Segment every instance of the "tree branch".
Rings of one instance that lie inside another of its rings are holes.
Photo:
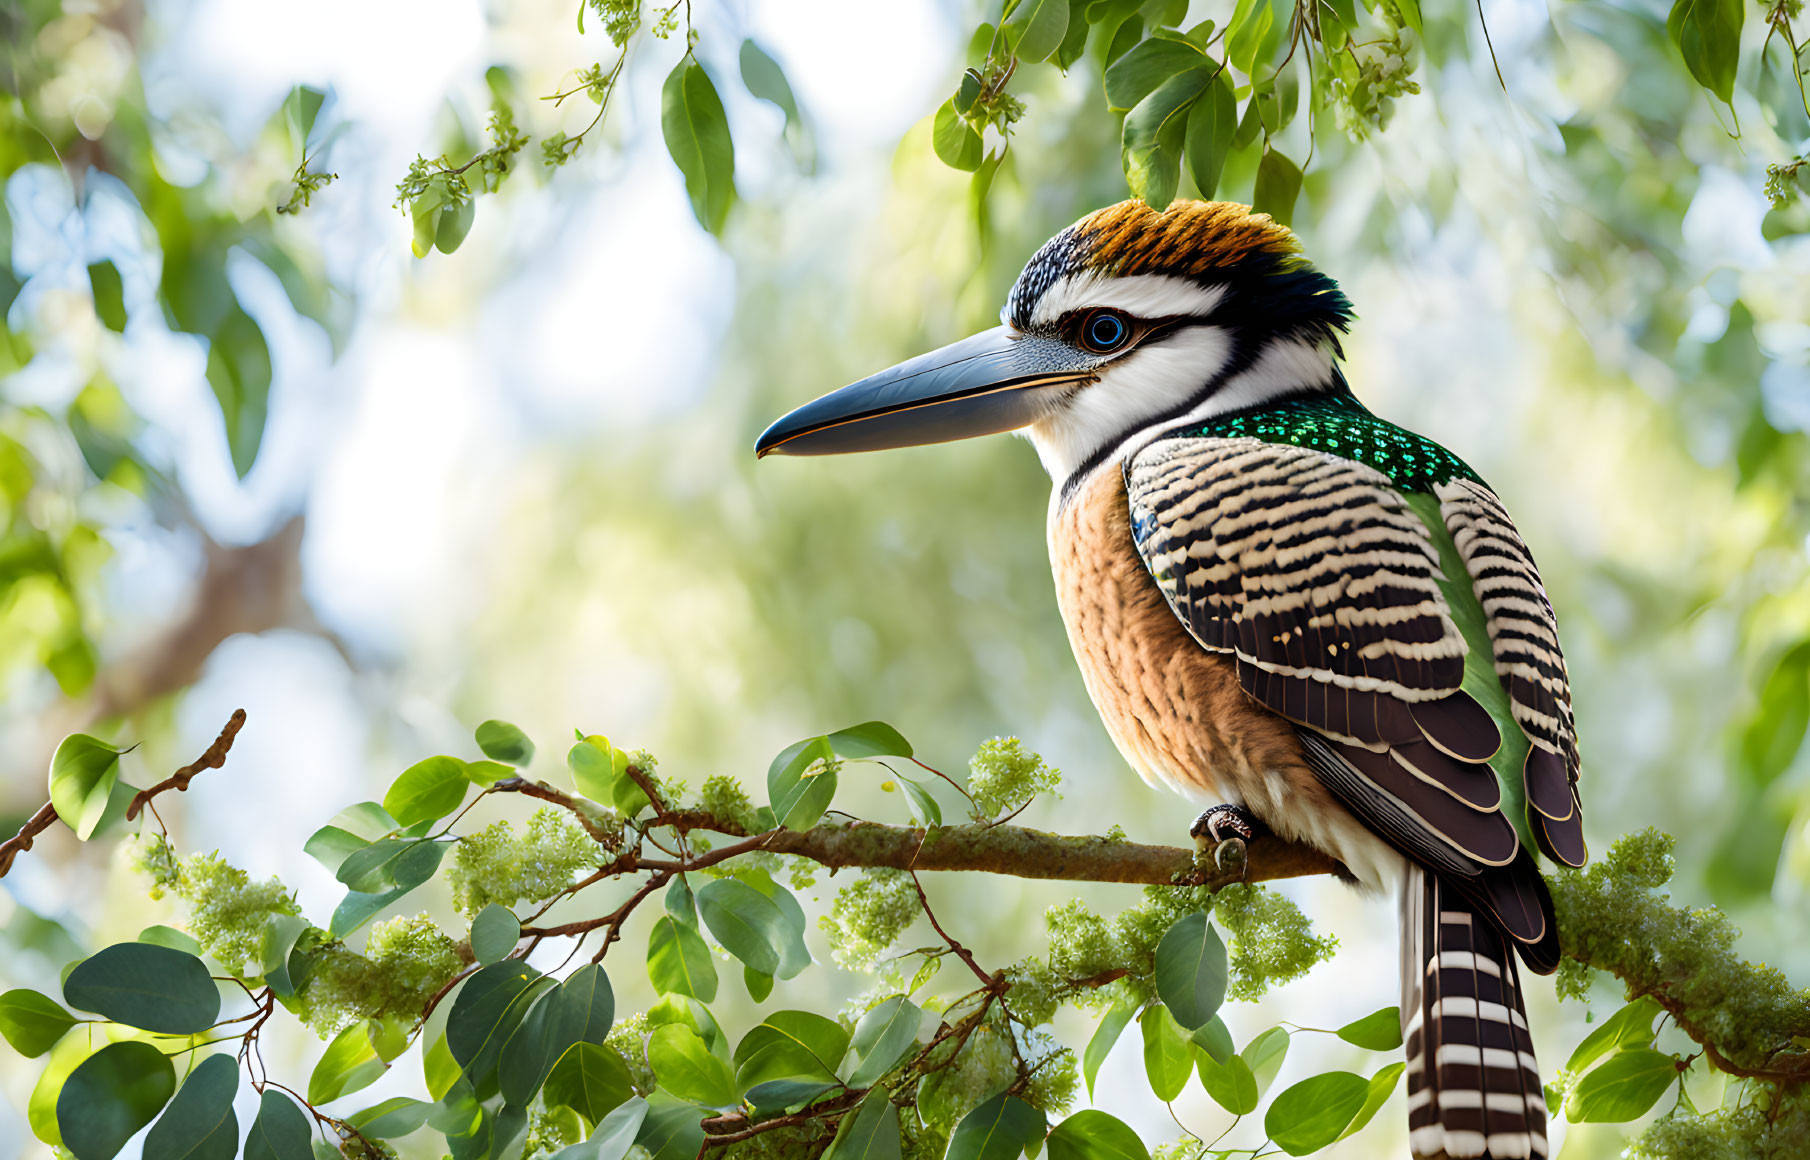
[[[925,829],[858,821],[821,824],[805,832],[783,829],[747,836],[747,840],[703,856],[713,864],[722,857],[754,850],[804,857],[831,869],[867,867],[925,871],[976,871],[1028,878],[1158,885],[1182,884],[1220,886],[1240,881],[1260,881],[1319,874],[1344,874],[1344,867],[1316,849],[1264,834],[1247,844],[1221,843],[1213,868],[1196,867],[1194,852],[1181,847],[1148,845],[1104,837],[1062,835],[1011,825],[965,824]],[[746,831],[700,810],[673,814],[674,821],[687,829],[705,829],[744,837]]]
[[[179,769],[170,777],[136,794],[129,805],[125,815],[127,820],[134,820],[146,805],[159,794],[173,789],[179,792],[186,791],[190,780],[204,768],[221,768],[235,737],[245,723],[246,715],[244,709],[237,709],[209,748],[194,762]],[[37,837],[60,818],[52,803],[46,802],[25,824],[15,836],[0,844],[0,877],[4,877],[9,871],[18,854],[31,849]]]

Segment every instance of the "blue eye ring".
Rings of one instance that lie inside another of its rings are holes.
[[[1129,341],[1132,331],[1127,317],[1116,310],[1100,309],[1092,312],[1083,319],[1079,332],[1082,346],[1089,351],[1102,354],[1110,353],[1121,348]]]

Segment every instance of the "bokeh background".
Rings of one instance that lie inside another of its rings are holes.
[[[320,922],[340,891],[300,842],[344,804],[377,796],[402,767],[437,751],[473,756],[472,727],[500,716],[539,740],[549,779],[574,725],[659,754],[664,774],[762,781],[769,757],[794,739],[877,717],[898,726],[931,764],[958,772],[981,739],[1015,733],[1065,771],[1064,793],[1022,819],[1039,827],[1181,842],[1194,806],[1141,784],[1114,752],[1087,701],[1054,607],[1043,542],[1048,483],[1029,448],[1010,437],[860,458],[754,462],[753,436],[785,408],[992,321],[1018,267],[1048,234],[1126,192],[1095,61],[1026,81],[1028,109],[978,225],[967,178],[935,160],[926,117],[953,87],[979,10],[956,0],[697,3],[698,57],[723,78],[744,36],[763,43],[790,75],[806,126],[724,84],[741,197],[720,240],[698,227],[658,133],[658,83],[682,50],[677,40],[639,49],[600,138],[556,174],[535,164],[489,199],[459,252],[414,259],[393,189],[412,157],[477,141],[491,67],[509,70],[535,131],[580,127],[593,111],[536,102],[600,53],[562,0],[325,0],[299,8],[225,0],[33,0],[4,9],[11,110],[65,145],[59,160],[8,154],[9,351],[1,352],[0,820],[8,831],[42,802],[49,753],[76,728],[139,743],[124,771],[142,786],[199,753],[236,706],[251,718],[226,767],[162,808],[178,843],[289,883]],[[1473,10],[1429,11],[1420,86],[1369,141],[1323,141],[1294,220],[1308,251],[1357,304],[1348,375],[1368,405],[1457,449],[1503,494],[1540,561],[1563,627],[1583,738],[1587,830],[1595,847],[1648,824],[1679,836],[1678,897],[1731,910],[1750,956],[1810,979],[1810,763],[1802,759],[1810,630],[1810,252],[1803,205],[1773,209],[1762,172],[1810,132],[1803,115],[1711,106],[1664,39],[1664,7],[1627,0],[1490,0],[1499,84]],[[44,985],[83,949],[171,918],[110,851],[53,831],[2,883],[0,971],[8,985]],[[223,263],[230,291],[267,337],[273,379],[262,451],[240,479],[206,374],[208,347],[157,309],[154,279],[177,277],[170,215],[240,230]],[[1396,1001],[1394,905],[1307,880],[1281,886],[1342,943],[1337,960],[1228,1019],[1240,1042],[1276,1021],[1332,1027]],[[932,884],[950,930],[996,964],[1038,949],[1045,905],[1078,894],[1105,910],[1130,901],[1129,889],[991,881]],[[298,157],[272,119],[294,84],[330,89],[330,184],[301,215],[273,215]],[[1125,1037],[1094,1095],[1155,1145],[1181,1133],[1144,1084],[1134,1035]],[[0,1156],[41,1154],[22,1117],[35,1070],[9,1057],[0,1076]],[[1585,1010],[1533,985],[1535,1032],[1550,1070],[1584,1032]],[[95,318],[86,266],[105,258],[120,271],[128,320],[118,333]],[[1361,1056],[1328,1037],[1300,1037],[1280,1082]],[[1400,1098],[1336,1156],[1381,1155],[1404,1144]],[[897,821],[905,811],[875,776],[846,778],[842,808]],[[1564,1157],[1615,1155],[1619,1130],[1564,1131]],[[1196,1086],[1175,1107],[1189,1128],[1216,1134],[1226,1119]],[[814,933],[812,987],[855,992]],[[611,970],[626,1005],[649,996],[634,953]],[[278,1042],[300,1076],[321,1047],[299,1032]],[[1750,14],[1743,68],[1752,68],[1766,27]],[[1078,1048],[1092,1025],[1071,1012],[1058,1025]],[[1224,194],[1248,199],[1250,170],[1229,172]],[[404,1065],[371,1096],[413,1091]],[[454,926],[445,898],[410,898]],[[722,1004],[732,1029],[753,1010]]]

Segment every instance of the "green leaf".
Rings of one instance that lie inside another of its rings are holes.
[[[1110,39],[1106,41],[1106,48],[1102,58],[1102,65],[1109,68],[1143,40],[1143,22],[1141,17],[1134,12],[1123,20],[1114,31]]]
[[[650,1160],[693,1160],[703,1145],[704,1134],[700,1124],[703,1114],[696,1105],[676,1101],[656,1093],[655,1099],[649,1101],[646,1115],[637,1134],[636,1142],[648,1151]]]
[[[518,767],[527,767],[531,762],[536,748],[521,729],[510,723],[492,719],[479,724],[475,732],[475,739],[480,749],[487,757],[499,762]]]
[[[1155,953],[1154,976],[1158,994],[1178,1024],[1190,1032],[1207,1024],[1222,1005],[1226,994],[1228,967],[1226,947],[1203,910],[1179,919],[1162,938]]]
[[[1053,59],[1057,66],[1066,73],[1084,54],[1091,27],[1087,14],[1088,5],[1087,0],[1070,0],[1068,27]]]
[[[1398,0],[1398,6],[1405,24],[1416,33],[1420,34],[1423,30],[1423,20],[1419,0]]]
[[[33,990],[21,988],[8,991],[0,996],[0,1033],[14,1050],[28,1058],[36,1058],[51,1050],[77,1020],[51,999]]]
[[[94,1036],[66,1036],[50,1053],[28,1099],[27,1116],[33,1135],[46,1144],[57,1145],[62,1143],[57,1117],[57,1105],[62,1088],[75,1069],[93,1054],[96,1046]]]
[[[115,332],[123,332],[127,322],[127,314],[123,300],[123,285],[121,276],[114,262],[109,259],[87,266],[96,315],[105,327]]]
[[[913,757],[913,749],[908,740],[889,724],[879,721],[871,721],[831,733],[827,739],[833,752],[843,759],[863,759],[884,756]]]
[[[1230,80],[1222,71],[1191,107],[1187,124],[1184,148],[1190,173],[1203,199],[1211,199],[1218,186],[1225,160],[1231,149],[1237,121],[1237,110]]]
[[[1365,1104],[1370,1083],[1362,1076],[1350,1072],[1336,1071],[1313,1076],[1286,1089],[1275,1098],[1265,1116],[1264,1128],[1274,1143],[1293,1156],[1307,1155],[1337,1140]]]
[[[155,924],[141,930],[135,941],[182,951],[200,958],[203,953],[199,943],[190,935],[176,928],[161,924]]]
[[[411,1134],[426,1125],[429,1117],[438,1105],[431,1102],[404,1097],[392,1097],[348,1117],[348,1122],[363,1134],[374,1139],[393,1139]]]
[[[387,834],[401,827],[377,802],[364,802],[342,811],[327,825],[320,828],[305,842],[304,851],[321,863],[331,873],[336,874],[346,858]]]
[[[84,841],[92,834],[104,813],[118,775],[118,758],[124,751],[94,737],[78,733],[65,737],[54,753],[49,772],[49,797],[59,817]]]
[[[1083,1072],[1090,1100],[1093,1098],[1093,1086],[1099,1070],[1126,1026],[1136,1013],[1135,1007],[1121,1004],[1107,1012],[1086,1046],[1083,1057]]]
[[[1137,104],[1125,118],[1122,132],[1121,159],[1127,182],[1133,193],[1155,209],[1162,210],[1173,201],[1179,180],[1180,157],[1184,145],[1189,106],[1207,85],[1212,72],[1205,68],[1194,68],[1171,77]]]
[[[1667,30],[1694,78],[1725,103],[1731,103],[1738,62],[1744,7],[1740,0],[1676,0],[1667,19]]]
[[[1741,750],[1749,780],[1758,788],[1764,788],[1790,767],[1803,745],[1810,726],[1810,640],[1787,651],[1770,673],[1761,690],[1756,710],[1743,731]]]
[[[1154,1094],[1163,1102],[1172,1102],[1185,1087],[1194,1067],[1194,1051],[1186,1030],[1182,1028],[1164,1006],[1157,1005],[1146,1009],[1141,1018],[1144,1062],[1147,1076]]]
[[[744,985],[751,1000],[757,1004],[762,1003],[770,996],[774,985],[774,977],[755,971],[751,968],[744,966],[743,971]]]
[[[174,1066],[156,1047],[141,1041],[122,1041],[105,1046],[81,1062],[66,1079],[56,1100],[56,1119],[63,1145],[79,1160],[109,1160],[166,1105],[176,1087]]]
[[[373,1040],[373,1023],[367,1020],[345,1027],[334,1038],[310,1075],[307,1092],[308,1103],[315,1105],[323,1104],[368,1086],[388,1070],[388,1065],[379,1055]]]
[[[427,881],[437,870],[447,848],[447,843],[422,839],[384,838],[351,855],[342,863],[336,876],[354,892],[372,894],[395,889],[412,889]],[[461,794],[465,784],[461,776]]]
[[[312,968],[307,953],[297,954],[297,945],[312,927],[305,918],[279,913],[271,915],[266,924],[258,965],[267,983],[280,998],[292,998]]]
[[[744,1098],[758,1114],[767,1115],[776,1114],[807,1105],[826,1094],[843,1090],[843,1084],[826,1081],[773,1080],[755,1085],[746,1092]]]
[[[423,1056],[423,1078],[429,1095],[436,1099],[443,1099],[459,1080],[462,1070],[447,1045],[444,1033],[444,1020],[441,1010],[449,1006],[443,1002],[442,1008],[437,1008],[434,1017],[442,1019],[437,1029],[430,1023],[423,1033],[423,1042],[427,1044]]]
[[[1392,1006],[1377,1011],[1363,1018],[1347,1024],[1337,1030],[1338,1037],[1351,1044],[1372,1051],[1392,1051],[1402,1045],[1400,1008]]]
[[[685,995],[707,1003],[715,999],[718,979],[709,949],[697,930],[678,924],[668,914],[656,921],[650,937],[648,956],[648,975],[656,990],[663,994]]]
[[[1642,996],[1614,1013],[1581,1042],[1566,1063],[1566,1069],[1573,1073],[1580,1073],[1605,1054],[1625,1045],[1649,1046],[1654,1038],[1653,1023],[1663,1008],[1650,996]]]
[[[475,199],[468,198],[462,201],[444,207],[439,215],[434,234],[433,247],[444,254],[452,254],[459,248],[475,221]]]
[[[943,824],[942,812],[939,804],[926,787],[912,779],[901,776],[897,779],[909,803],[914,819],[927,827],[937,827]]]
[[[312,1160],[310,1119],[293,1100],[268,1086],[260,1097],[259,1110],[245,1141],[243,1160]]]
[[[1302,182],[1302,172],[1294,162],[1277,150],[1269,149],[1264,152],[1258,168],[1253,199],[1253,212],[1269,214],[1278,224],[1289,225]]]
[[[146,1135],[142,1152],[143,1160],[232,1160],[239,1150],[238,1122],[232,1106],[238,1088],[239,1070],[235,1057],[215,1054],[200,1062],[186,1079],[157,1122]]]
[[[1216,1015],[1207,1024],[1193,1032],[1190,1037],[1192,1042],[1214,1062],[1224,1064],[1236,1051],[1229,1030],[1220,1016]]]
[[[1239,1053],[1249,1066],[1257,1081],[1259,1092],[1265,1091],[1278,1073],[1286,1056],[1290,1042],[1289,1033],[1281,1027],[1272,1027],[1249,1042]]]
[[[325,92],[310,86],[296,85],[290,91],[284,102],[282,113],[296,147],[304,151],[319,112],[325,100]]]
[[[599,964],[586,964],[540,999],[505,1043],[499,1061],[500,1088],[508,1104],[526,1107],[559,1059],[577,1043],[603,1044],[613,1021],[614,997],[610,982]]]
[[[579,794],[591,800],[606,804],[614,801],[618,782],[622,776],[622,770],[617,769],[613,759],[614,749],[605,741],[600,745],[589,738],[578,742],[568,751],[567,764]]]
[[[1170,78],[1187,70],[1214,64],[1197,47],[1186,42],[1164,38],[1151,38],[1139,42],[1107,68],[1104,75],[1104,86],[1109,108],[1131,110]]]
[[[1363,1106],[1354,1117],[1339,1138],[1343,1139],[1354,1134],[1367,1125],[1391,1094],[1405,1069],[1405,1063],[1396,1062],[1382,1068],[1370,1078]]]
[[[957,109],[953,97],[937,109],[932,125],[932,144],[937,157],[951,168],[972,173],[980,167],[983,157],[983,141],[980,135]]]
[[[837,789],[837,774],[830,765],[834,757],[827,737],[815,737],[796,743],[780,753],[770,765],[768,776],[769,799],[779,824],[798,832],[810,829],[828,808]],[[820,761],[825,763],[812,770],[813,765]]]
[[[880,1002],[864,1014],[857,1024],[850,1043],[856,1063],[847,1080],[849,1087],[869,1088],[890,1071],[916,1047],[918,1031],[922,1018],[922,1010],[900,994]]]
[[[733,175],[734,165],[733,144],[721,101],[711,80],[695,59],[688,54],[674,69],[663,85],[661,123],[666,146],[684,177],[686,187],[697,221],[713,234],[721,233],[734,194]]]
[[[837,1023],[822,1016],[803,1011],[778,1011],[770,1014],[746,1035],[736,1047],[733,1058],[737,1082],[745,1087],[769,1080],[786,1078],[835,1079],[837,1068],[850,1044],[850,1033]]]
[[[1022,0],[1014,10],[1007,34],[1017,33],[1012,42],[1012,51],[1024,62],[1040,62],[1050,57],[1062,43],[1068,31],[1070,0]]]
[[[471,784],[466,775],[463,761],[449,756],[435,756],[416,763],[408,768],[394,781],[383,799],[383,806],[402,827],[442,818],[459,808]]]
[[[416,888],[412,886],[399,886],[377,893],[350,891],[336,909],[330,921],[329,932],[334,938],[343,939],[383,910]]]
[[[863,1100],[854,1113],[844,1117],[830,1147],[823,1155],[822,1160],[901,1160],[902,1142],[897,1109],[884,1091],[876,1091]]]
[[[194,955],[164,947],[141,943],[121,943],[105,948],[76,966],[64,982],[63,999],[72,1007],[101,1014],[108,1019],[145,1030],[168,1034],[194,1034],[208,1029],[218,1018],[221,1000],[206,965]]]
[[[1254,76],[1256,61],[1268,39],[1275,16],[1270,0],[1239,0],[1227,27],[1226,48],[1228,62],[1248,77]]]
[[[464,1074],[482,1098],[491,1088],[503,1048],[536,1002],[553,984],[536,969],[518,960],[506,960],[481,968],[462,986],[447,1022],[447,1044],[453,1056],[464,1068]]]
[[[1027,1147],[1044,1136],[1047,1124],[1043,1113],[1016,1098],[1001,1092],[982,1103],[967,1114],[956,1127],[950,1138],[945,1160],[1016,1160]]]
[[[579,1042],[558,1059],[543,1085],[543,1098],[550,1105],[570,1107],[591,1123],[601,1123],[608,1114],[628,1101],[633,1094],[630,1074],[625,1063],[615,1051],[595,1043]]]
[[[774,58],[752,39],[744,39],[739,52],[739,64],[742,80],[749,93],[778,107],[785,115],[788,125],[801,124],[801,116],[795,96],[782,68]]]
[[[206,376],[219,405],[233,466],[240,479],[250,472],[259,450],[265,425],[272,372],[268,345],[261,329],[249,315],[235,304],[210,337]]]
[[[713,1107],[725,1106],[734,1102],[736,1097],[736,1079],[725,1062],[713,1053],[698,1034],[683,1025],[669,1024],[657,1028],[648,1039],[647,1052],[648,1060],[661,1087],[682,1098]]]
[[[1621,1123],[1636,1119],[1648,1112],[1665,1092],[1677,1081],[1680,1074],[1675,1056],[1647,1048],[1620,1050],[1580,1077],[1565,1099],[1565,1117],[1573,1123]]]
[[[496,761],[484,760],[464,763],[464,772],[468,781],[481,788],[489,788],[501,780],[516,776],[518,771],[513,767]]]
[[[611,1112],[600,1122],[588,1141],[563,1150],[555,1156],[555,1160],[623,1160],[634,1146],[649,1110],[648,1102],[637,1096],[631,1096],[628,1100]]]
[[[780,974],[788,943],[799,936],[791,927],[775,902],[766,895],[738,879],[722,877],[707,884],[697,894],[697,903],[704,922],[721,945],[753,971],[767,975]]]
[[[511,910],[497,903],[491,903],[484,908],[472,922],[469,941],[474,956],[480,964],[487,965],[501,961],[512,952],[520,939],[520,923]]]
[[[1249,1065],[1241,1055],[1231,1054],[1222,1062],[1217,1062],[1205,1050],[1196,1054],[1196,1065],[1202,1085],[1208,1093],[1219,1105],[1235,1115],[1244,1115],[1255,1111],[1260,1101],[1257,1081]]]
[[[1126,1124],[1106,1112],[1089,1109],[1070,1115],[1051,1132],[1045,1143],[1049,1160],[1149,1160],[1149,1153],[1135,1132]]]

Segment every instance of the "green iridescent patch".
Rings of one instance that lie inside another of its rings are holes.
[[[1323,451],[1369,465],[1389,477],[1398,486],[1407,491],[1426,492],[1456,477],[1483,482],[1470,467],[1450,451],[1431,440],[1376,417],[1348,394],[1286,400],[1250,411],[1219,417],[1198,428],[1193,434],[1211,438],[1248,437]]]

